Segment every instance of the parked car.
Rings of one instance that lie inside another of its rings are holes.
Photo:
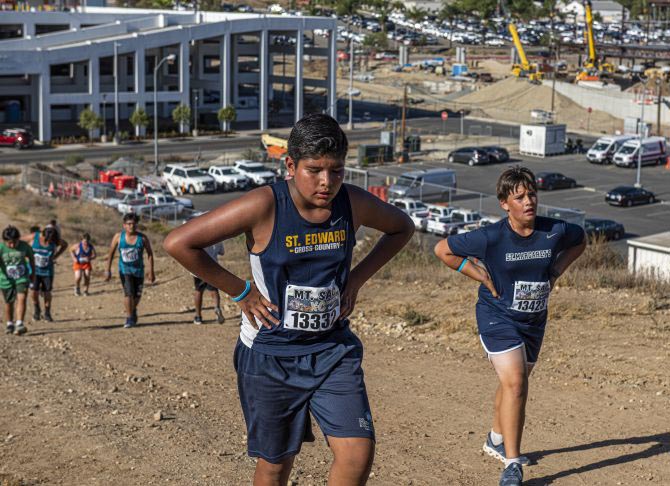
[[[489,156],[491,163],[503,163],[509,161],[510,157],[508,150],[503,147],[497,146],[487,146],[481,148],[486,151]]]
[[[419,211],[414,211],[409,214],[410,219],[412,220],[414,224],[416,229],[422,231],[426,231],[427,224],[430,217],[430,213],[426,210],[421,210]]]
[[[450,235],[451,227],[450,225],[451,221],[451,217],[440,217],[438,218],[428,218],[426,224],[426,231],[440,236],[446,236]]]
[[[235,161],[235,167],[239,173],[247,177],[252,185],[256,186],[260,186],[274,183],[276,179],[275,173],[260,163],[247,160]]]
[[[429,217],[433,219],[437,219],[445,217],[450,217],[455,208],[446,206],[436,205],[429,205],[428,208],[429,213]]]
[[[573,188],[577,186],[576,180],[565,176],[563,174],[555,172],[541,172],[536,174],[536,183],[538,189],[549,190],[568,188]]]
[[[208,172],[215,180],[219,188],[225,191],[232,190],[243,190],[249,185],[249,181],[248,177],[239,172],[236,168],[225,166],[210,166]]]
[[[611,220],[596,218],[586,218],[584,226],[586,233],[589,238],[599,237],[604,237],[608,240],[620,240],[625,234],[625,228],[621,223]]]
[[[625,206],[629,207],[635,204],[653,204],[656,200],[655,194],[650,191],[632,186],[618,186],[606,194],[605,201],[611,205]]]
[[[163,179],[166,184],[170,184],[176,189],[180,190],[182,193],[187,192],[190,194],[214,192],[216,188],[216,183],[213,177],[208,174],[205,170],[194,166],[182,165],[167,165],[163,172]]]
[[[450,229],[449,227],[450,234],[456,234],[459,228],[475,223],[481,220],[483,218],[479,212],[465,209],[455,209],[451,214]]]
[[[0,132],[0,145],[8,146],[12,146],[19,150],[22,149],[31,147],[33,144],[33,139],[32,135],[28,130],[22,129],[5,129]]]
[[[489,155],[484,149],[472,147],[464,147],[453,151],[449,155],[447,160],[451,163],[457,162],[460,163],[466,163],[470,166],[490,163],[490,159]]]
[[[186,208],[174,198],[175,197],[157,194],[148,194],[143,197],[131,200],[124,203],[120,203],[117,208],[121,214],[131,213],[140,214],[147,214],[153,217],[175,216],[181,213]]]
[[[399,199],[395,199],[389,200],[389,203],[405,212],[405,213],[410,214],[417,211],[428,211],[428,206],[424,203],[420,201],[409,198],[401,198]]]

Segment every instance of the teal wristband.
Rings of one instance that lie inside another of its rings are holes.
[[[232,298],[233,302],[238,302],[245,298],[249,293],[251,289],[251,281],[247,280],[245,288],[242,292],[242,293],[237,296]]]
[[[467,257],[466,259],[465,257],[462,262],[456,271],[461,272],[464,267],[468,261]]]

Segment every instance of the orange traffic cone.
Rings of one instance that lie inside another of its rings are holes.
[[[666,159],[665,169],[668,170],[670,170],[670,157],[669,155]]]

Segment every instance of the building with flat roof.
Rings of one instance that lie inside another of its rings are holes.
[[[46,142],[76,126],[80,112],[87,107],[118,124],[121,131],[130,127],[128,119],[136,108],[143,108],[152,117],[155,91],[159,119],[169,119],[172,109],[179,104],[188,105],[198,116],[215,120],[218,109],[230,105],[236,108],[238,122],[252,123],[262,130],[268,130],[272,116],[298,120],[306,112],[327,112],[336,118],[336,20],[331,18],[232,13],[167,11],[95,7],[88,7],[69,12],[3,12],[0,18],[0,126],[31,125],[38,140]],[[303,76],[306,59],[310,64],[311,79]],[[173,55],[175,62],[160,62]]]

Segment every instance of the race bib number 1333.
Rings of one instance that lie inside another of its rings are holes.
[[[340,296],[339,289],[334,282],[326,287],[309,287],[287,284],[285,295],[283,328],[312,332],[322,332],[330,329],[339,317],[340,313]]]

